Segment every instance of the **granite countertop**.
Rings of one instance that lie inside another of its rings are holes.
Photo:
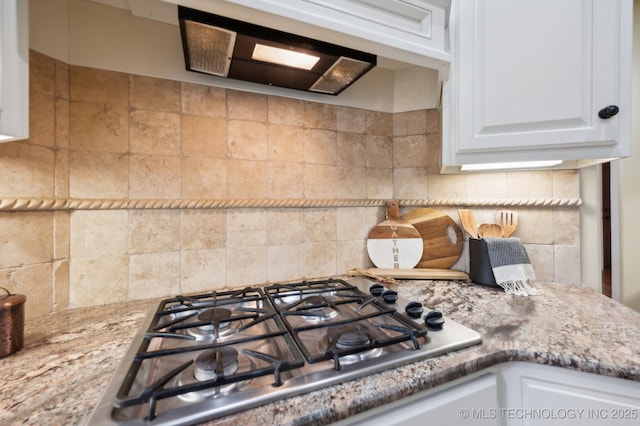
[[[588,372],[640,381],[640,314],[583,286],[548,283],[539,283],[540,294],[532,297],[512,296],[498,290],[459,281],[416,281],[400,281],[391,286],[411,299],[423,301],[426,307],[441,310],[448,317],[479,332],[483,338],[482,344],[263,406],[217,420],[215,425],[266,424],[325,424],[438,385],[505,361],[523,361],[554,365]],[[25,346],[20,352],[0,359],[0,424],[85,424],[144,318],[159,303],[158,299],[70,310],[27,322],[25,329]]]

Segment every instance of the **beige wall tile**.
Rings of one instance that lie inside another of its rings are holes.
[[[394,137],[393,140],[393,164],[394,168],[423,168],[427,167],[429,154],[428,149],[427,139],[426,135],[412,135],[414,136]]]
[[[231,120],[238,119],[259,122],[266,122],[267,118],[267,96],[253,93],[233,90],[229,90],[227,93],[228,117]]]
[[[0,287],[4,287],[13,293],[24,294],[27,298],[24,306],[25,316],[27,320],[34,318],[41,317],[51,312],[53,301],[53,293],[51,284],[52,276],[52,270],[51,263],[44,263],[42,264],[21,266],[9,269],[0,269]],[[2,291],[3,297],[6,293]]]
[[[182,159],[182,197],[188,199],[214,199],[219,198],[223,199],[227,197],[227,163],[223,160],[209,158],[193,157]]]
[[[337,136],[336,151],[337,155],[336,162],[337,166],[360,166],[362,167],[366,165],[366,138],[364,134],[352,133],[338,132]]]
[[[473,199],[490,198],[507,198],[507,179],[505,173],[477,173],[466,175],[466,190],[467,198]]]
[[[136,75],[129,75],[130,95],[130,105],[132,108],[149,110],[179,112],[180,110],[180,82],[176,81]]]
[[[366,167],[387,168],[392,168],[393,164],[393,146],[391,138],[386,136],[366,135]]]
[[[337,167],[336,170],[337,175],[336,192],[336,197],[339,199],[363,199],[367,198],[367,182],[366,178],[367,174],[367,169],[363,167]]]
[[[340,241],[349,240],[361,240],[366,239],[372,227],[379,222],[384,220],[384,214],[376,214],[379,209],[375,208],[357,207],[351,208],[343,208],[337,209],[336,216],[336,226],[337,232],[336,239]]]
[[[336,121],[337,107],[334,105],[325,104],[313,102],[304,102],[304,126],[310,128],[332,130],[337,130]]]
[[[580,211],[572,209],[559,209],[554,212],[554,244],[577,246],[580,246]]]
[[[304,160],[304,130],[300,127],[273,124],[268,126],[268,159],[271,161],[284,161],[294,163],[302,163]]]
[[[268,120],[270,123],[288,125],[300,127],[304,124],[304,101],[276,96],[268,96]]]
[[[366,133],[370,135],[388,136],[392,136],[393,132],[393,115],[389,113],[386,113],[366,110]]]
[[[451,174],[447,175],[434,174],[430,173],[428,176],[428,197],[434,199],[462,199],[466,198],[466,179],[464,175]]]
[[[296,244],[304,242],[304,214],[302,209],[269,209],[267,212],[267,245]]]
[[[285,281],[297,279],[303,276],[304,253],[303,244],[290,244],[269,246],[267,249],[268,263],[268,270],[267,281],[272,282]]]
[[[318,277],[331,276],[337,274],[336,265],[337,252],[336,249],[337,246],[335,241],[327,241],[323,242],[308,242],[304,244],[304,266],[303,275],[309,277]]]
[[[426,111],[427,117],[426,116],[427,128],[427,133],[432,134],[436,134],[440,132],[441,126],[441,115],[439,109],[431,109]]]
[[[0,143],[0,197],[13,198],[24,198],[33,197],[52,198],[54,191],[54,154],[51,149],[28,144],[23,142]]]
[[[80,198],[113,199],[126,198],[128,193],[129,175],[128,177],[129,159],[127,154],[103,152],[77,151],[71,151],[69,178],[69,192],[71,197]]]
[[[341,274],[346,274],[350,269],[357,268],[368,268],[371,263],[368,257],[366,249],[366,244],[365,240],[356,240],[352,241],[339,241],[336,243],[337,255],[337,260],[336,273]]]
[[[39,263],[50,262],[53,258],[53,212],[0,212],[0,257],[0,268],[8,268]],[[46,282],[50,282],[50,276]]]
[[[416,199],[424,199],[428,198],[428,174],[426,168],[402,168],[393,170],[393,176],[394,198],[403,199],[401,198]]]
[[[195,115],[204,115],[216,117],[227,117],[226,98],[226,89],[191,83],[181,82],[181,107],[183,113]]]
[[[70,254],[70,242],[69,238],[70,234],[70,213],[67,211],[57,211],[53,213],[54,226],[53,230],[54,234],[53,241],[53,259],[68,259]]]
[[[29,92],[37,91],[51,95],[55,94],[54,93],[55,60],[52,58],[33,50],[29,50]]]
[[[515,236],[519,237],[525,242],[531,244],[553,244],[554,240],[554,215],[552,210],[524,209],[518,209],[518,225]]]
[[[127,108],[129,104],[129,76],[124,73],[77,66],[70,67],[70,94],[71,100],[109,106],[110,107],[120,107]]]
[[[180,155],[181,151],[180,147],[181,135],[181,119],[179,114],[167,112],[163,112],[139,110],[131,112],[129,122],[129,148],[131,153],[172,156]]]
[[[391,168],[367,168],[366,182],[367,188],[367,199],[388,199],[393,198],[393,173]]]
[[[267,124],[247,121],[230,120],[228,123],[228,141],[227,150],[229,158],[243,160],[267,160]]]
[[[529,257],[536,276],[536,279],[542,282],[552,282],[555,280],[554,275],[554,250],[552,245],[523,244]]]
[[[182,115],[182,136],[181,140],[182,154],[186,156],[214,158],[225,159],[227,152],[227,121],[223,118],[189,115]]]
[[[158,253],[163,252],[176,251],[180,249],[180,212],[177,210],[147,210],[135,211],[129,212],[129,253]]]
[[[305,198],[318,199],[330,199],[336,197],[337,175],[335,167],[324,165],[306,164],[304,167],[304,194]]]
[[[442,151],[441,141],[442,139],[440,134],[427,134],[427,161],[426,163],[427,167],[433,169],[433,173],[440,173],[440,166],[442,155],[441,153]]]
[[[70,189],[69,180],[70,172],[69,168],[70,164],[69,155],[69,150],[63,149],[55,151],[54,192],[54,196],[57,198],[68,198],[70,195]]]
[[[335,241],[337,234],[337,209],[305,209],[304,214],[304,242],[310,242]]]
[[[203,210],[196,209],[192,210],[183,210],[181,224],[181,248],[190,250],[225,248],[227,240],[227,212],[224,210]]]
[[[70,221],[70,255],[73,260],[84,257],[90,257],[124,255],[128,253],[128,242],[129,238],[128,227],[128,212],[123,210],[79,210],[71,212]]]
[[[393,136],[419,135],[425,135],[427,132],[427,114],[425,110],[420,110],[416,111],[412,111],[393,114]]]
[[[290,199],[303,198],[304,190],[304,164],[271,161],[267,164],[268,196],[271,199]]]
[[[235,160],[228,161],[227,195],[229,198],[250,199],[262,199],[267,197],[267,182],[266,163],[262,161]]]
[[[189,250],[181,252],[181,265],[182,271],[180,292],[184,293],[201,292],[209,292],[224,288],[226,283],[226,250],[221,248],[219,249],[195,250]]]
[[[516,198],[549,198],[553,196],[553,171],[537,171],[535,172],[512,172],[506,173],[507,179],[507,190],[508,196]]]
[[[66,99],[55,99],[55,146],[58,148],[69,148],[69,101]]]
[[[256,247],[243,247],[229,248],[227,251],[227,285],[231,287],[259,284],[265,283],[267,279],[268,264],[267,263],[267,246],[258,246]]]
[[[127,300],[129,272],[129,262],[127,256],[103,256],[95,257],[73,258],[70,263],[69,282],[69,301],[70,307],[92,306],[120,302]],[[149,293],[147,297],[153,297]]]
[[[53,299],[52,312],[60,312],[70,307],[70,262],[67,258],[63,260],[58,260],[53,262]]]
[[[56,60],[55,63],[55,70],[54,93],[56,97],[66,99],[64,100],[69,100],[70,94],[70,69],[69,65],[63,62]]]
[[[336,160],[337,136],[335,131],[312,129],[306,129],[304,132],[304,159],[305,163],[314,164],[319,164],[336,165]]]
[[[553,171],[553,196],[561,198],[578,198],[580,195],[580,186],[579,173],[573,170],[566,171]]]
[[[51,147],[55,146],[55,114],[54,99],[51,95],[36,91],[29,92],[29,142],[33,144]]]
[[[181,174],[181,162],[179,157],[168,157],[149,155],[134,154],[130,156],[129,187],[129,197],[135,199],[137,198],[144,199],[180,198],[181,190],[180,178]]]
[[[366,130],[366,114],[365,110],[356,108],[337,106],[337,116],[336,127],[338,131],[345,132],[359,133],[364,134]]]
[[[71,149],[75,149],[124,153],[128,152],[129,146],[128,111],[124,106],[116,108],[81,102],[71,102],[69,112],[69,145]]]
[[[581,284],[581,275],[580,262],[575,260],[580,258],[580,246],[556,245],[554,247],[554,280],[555,282],[571,284]]]
[[[266,210],[262,209],[230,209],[227,213],[227,247],[241,247],[264,246],[267,241],[267,217]]]
[[[129,256],[129,273],[128,300],[145,299],[180,293],[180,252],[168,252],[166,253],[157,253],[137,254]]]

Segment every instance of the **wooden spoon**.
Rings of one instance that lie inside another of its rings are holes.
[[[504,231],[501,225],[497,224],[484,224],[484,223],[479,226],[479,235],[481,238],[490,237],[496,238],[500,238],[504,236]]]
[[[518,222],[518,217],[517,213],[509,210],[500,210],[496,212],[496,223],[500,224],[504,231],[504,237],[510,237],[516,230]]]
[[[479,236],[478,234],[478,230],[473,212],[472,210],[468,209],[459,209],[458,212],[463,229],[469,234],[469,236],[477,240]]]

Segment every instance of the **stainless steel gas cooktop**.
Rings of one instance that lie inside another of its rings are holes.
[[[176,297],[162,301],[154,312],[148,316],[90,418],[90,425],[187,425],[214,419],[264,404],[480,343],[482,338],[478,333],[433,311],[425,312],[422,303],[400,299],[396,292],[363,278],[349,278],[287,283]]]

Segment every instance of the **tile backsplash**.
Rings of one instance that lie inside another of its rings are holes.
[[[6,205],[17,199],[45,200],[49,204],[29,209],[0,208],[0,286],[27,295],[27,317],[35,317],[69,308],[299,278],[344,274],[349,268],[370,266],[366,253],[368,231],[385,216],[380,203],[367,204],[366,200],[428,200],[529,199],[578,198],[579,178],[575,171],[513,172],[464,175],[439,175],[440,115],[437,109],[392,114],[220,88],[68,65],[31,50],[30,57],[30,140],[0,144],[0,200]],[[580,218],[578,208],[518,207],[520,223],[517,235],[524,241],[539,279],[549,281],[580,282]],[[496,207],[474,207],[479,222],[492,221]],[[458,222],[455,202],[441,207]],[[454,268],[469,270],[465,251]],[[242,203],[216,205],[216,200],[246,200]]]

